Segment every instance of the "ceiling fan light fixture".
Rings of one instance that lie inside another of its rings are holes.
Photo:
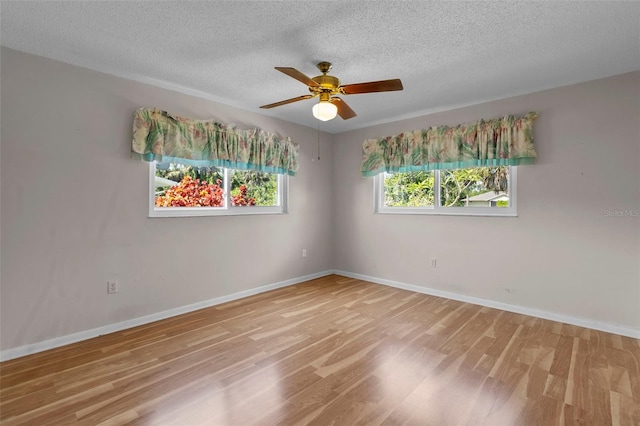
[[[328,101],[321,101],[313,106],[312,111],[314,117],[319,120],[323,121],[327,121],[331,120],[335,118],[337,114],[337,107],[332,103]]]

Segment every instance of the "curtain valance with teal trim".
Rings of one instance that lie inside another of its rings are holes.
[[[209,120],[195,120],[179,117],[157,109],[149,108],[140,108],[134,115],[132,147],[132,157],[147,161],[171,162],[189,165],[225,167],[244,170],[251,170],[281,174],[295,175],[298,169],[298,159],[299,147],[288,138],[280,139],[274,135],[258,129],[242,130]]]
[[[537,155],[533,143],[533,123],[538,116],[535,112],[531,112],[521,117],[510,115],[500,118],[488,120],[481,120],[475,123],[451,127],[445,126],[433,126],[427,129],[415,130],[379,139],[368,139],[363,142],[362,176],[373,176],[382,172],[406,172],[413,171],[532,164]]]

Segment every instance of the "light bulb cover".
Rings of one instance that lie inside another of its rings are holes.
[[[332,119],[336,117],[337,113],[337,107],[333,103],[326,101],[321,101],[313,106],[312,110],[313,116],[319,120],[323,121],[327,121]]]

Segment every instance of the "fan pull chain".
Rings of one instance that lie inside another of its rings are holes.
[[[319,132],[320,122],[318,119],[317,128],[317,151],[318,157],[317,155],[317,160],[320,161],[320,134]]]

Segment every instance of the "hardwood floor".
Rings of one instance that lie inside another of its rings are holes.
[[[281,289],[0,364],[0,421],[2,425],[126,424],[137,425],[359,425],[640,425],[640,341],[630,338],[402,290],[334,275]]]

